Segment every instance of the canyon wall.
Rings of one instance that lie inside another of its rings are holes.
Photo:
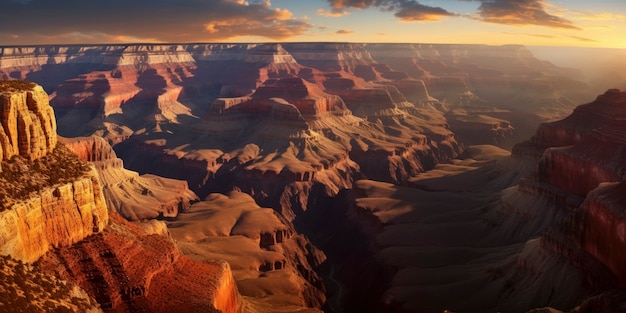
[[[108,214],[105,200],[103,196],[102,189],[95,171],[90,171],[83,177],[78,178],[73,182],[41,190],[38,195],[34,195],[17,203],[0,213],[0,217],[3,230],[0,240],[1,253],[28,262],[33,262],[50,250],[55,247],[71,245],[94,233],[101,231],[108,224]]]
[[[38,310],[38,301],[48,309],[100,312],[135,312],[145,310],[153,312],[191,311],[216,312],[241,312],[245,304],[239,293],[229,265],[223,261],[198,262],[181,255],[163,223],[155,220],[132,225],[116,213],[116,208],[135,219],[178,213],[178,208],[187,206],[197,196],[188,190],[185,182],[157,177],[141,177],[137,174],[123,169],[122,162],[103,138],[56,139],[53,111],[42,87],[20,81],[2,82],[0,91],[0,108],[3,134],[2,145],[4,157],[0,174],[0,252],[3,256],[0,271],[5,279],[0,287],[13,297],[2,301],[13,309]],[[149,200],[137,200],[148,209],[132,201],[142,195]],[[115,205],[107,209],[107,202]]]
[[[487,146],[473,146],[451,164],[440,164],[431,171],[411,177],[409,186],[400,186],[367,180],[357,181],[352,191],[345,194],[344,202],[333,207],[340,213],[329,213],[340,226],[330,229],[318,228],[322,247],[330,259],[344,268],[340,276],[349,287],[344,295],[344,310],[356,312],[373,308],[379,312],[438,312],[446,310],[468,312],[525,312],[537,307],[551,307],[564,311],[579,312],[578,303],[595,312],[613,312],[623,300],[624,272],[624,200],[624,135],[626,104],[626,92],[612,89],[597,97],[595,101],[579,106],[568,118],[541,125],[532,139],[515,146],[510,157]],[[348,237],[355,243],[348,252],[333,248],[324,231]]]
[[[57,147],[56,127],[53,109],[49,106],[47,95],[40,86],[25,83],[17,89],[5,84],[0,91],[0,108],[2,124],[0,131],[3,170],[0,174],[0,181],[3,187],[0,217],[3,230],[0,241],[1,253],[26,262],[34,262],[52,248],[71,245],[94,233],[101,231],[108,223],[108,213],[101,184],[94,169],[82,164],[76,160],[61,147]],[[75,168],[64,169],[68,165],[76,165]]]
[[[198,122],[197,118],[205,115],[216,98],[234,98],[251,95],[269,79],[299,77],[320,86],[322,90],[348,98],[366,88],[365,93],[380,93],[381,85],[397,87],[412,104],[422,108],[433,107],[444,113],[455,106],[463,106],[462,114],[447,115],[453,130],[475,133],[462,139],[468,144],[481,144],[476,139],[483,135],[493,137],[492,143],[506,147],[531,135],[540,121],[560,118],[568,114],[574,104],[591,98],[581,75],[573,70],[558,67],[534,57],[529,50],[520,46],[328,43],[295,43],[269,44],[151,44],[66,46],[0,47],[0,76],[5,79],[28,79],[39,83],[52,93],[51,100],[58,113],[60,134],[67,137],[97,135],[105,137],[113,144],[126,140],[136,131],[172,131],[173,124]],[[511,125],[493,131],[494,119]],[[352,111],[360,117],[362,106],[353,106]],[[398,115],[396,111],[387,109],[385,115]]]
[[[584,273],[586,270],[591,285],[623,287],[626,283],[623,266],[624,258],[619,252],[624,245],[623,218],[623,187],[626,156],[622,148],[624,144],[623,136],[626,117],[626,93],[619,90],[609,90],[591,103],[580,106],[566,119],[542,126],[535,137],[530,140],[531,146],[538,148],[544,145],[552,146],[543,153],[532,180],[551,187],[554,202],[565,205],[568,210],[561,222],[549,229],[544,237],[545,245],[565,255],[576,253],[588,256],[575,261]],[[604,279],[594,278],[594,267],[604,267],[608,269]],[[518,151],[528,150],[528,144],[519,146]]]

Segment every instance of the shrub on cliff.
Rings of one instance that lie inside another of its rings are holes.
[[[16,80],[0,80],[0,93],[5,92],[17,92],[31,90],[37,85],[35,83],[31,82]]]
[[[0,292],[0,312],[92,312],[96,310],[95,305],[95,300],[76,297],[73,288],[63,281],[59,280],[55,277],[46,275],[39,272],[37,268],[15,260],[7,256],[2,256],[0,259]]]

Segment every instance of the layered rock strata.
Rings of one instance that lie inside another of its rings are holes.
[[[133,221],[163,217],[174,217],[189,207],[191,201],[197,201],[197,196],[187,187],[187,182],[151,175],[140,175],[135,172],[124,169],[122,160],[118,158],[112,148],[102,137],[61,138],[61,141],[81,159],[95,165],[103,186],[104,195],[109,209],[118,212],[127,219]]]
[[[51,251],[37,262],[37,266],[68,281],[74,282],[94,297],[106,312],[171,312],[175,311],[194,312],[242,312],[244,304],[239,295],[228,264],[222,261],[204,262],[196,262],[181,254],[171,240],[163,236],[146,234],[136,226],[125,221],[117,213],[112,213],[112,224],[102,232],[88,237],[74,245]]]
[[[331,84],[344,87],[354,83],[342,76],[354,77],[357,85],[368,83],[396,85],[415,105],[429,102],[435,97],[448,105],[465,104],[480,97],[487,101],[488,105],[534,114],[534,118],[552,119],[562,117],[580,99],[589,96],[580,74],[537,59],[523,46],[441,45],[413,44],[305,43],[269,44],[182,44],[6,47],[0,48],[0,72],[4,79],[28,79],[38,82],[51,91],[54,105],[58,109],[62,136],[101,134],[116,144],[143,127],[162,128],[164,124],[177,123],[203,115],[211,102],[218,97],[230,98],[248,95],[269,78],[301,77],[308,80],[323,75],[340,75]],[[517,111],[505,116],[492,116],[510,121],[523,136],[530,135],[538,123],[519,118]],[[416,84],[426,87],[410,88]]]
[[[568,211],[559,224],[549,230],[544,237],[544,244],[564,255],[580,254],[584,256],[573,262],[591,277],[589,283],[598,287],[616,286],[623,287],[626,283],[623,266],[623,258],[620,253],[616,253],[623,245],[623,206],[624,200],[622,196],[626,156],[622,148],[624,144],[623,135],[626,124],[626,93],[618,90],[609,90],[591,103],[578,107],[570,117],[560,121],[543,125],[529,143],[518,146],[516,150],[525,155],[534,155],[527,152],[531,146],[537,149],[547,145],[552,147],[545,150],[535,172],[532,186],[550,186],[552,201],[566,206]],[[594,279],[594,262],[598,262],[609,270],[611,278]]]
[[[50,250],[55,247],[72,245],[89,235],[101,231],[108,224],[108,212],[100,183],[96,173],[93,169],[82,177],[77,177],[73,182],[50,187],[40,190],[38,194],[23,199],[0,213],[0,219],[3,230],[0,240],[1,254],[10,255],[16,259],[28,262],[33,262]]]
[[[531,140],[516,146],[512,157],[484,163],[474,163],[480,160],[487,161],[486,155],[499,156],[495,151],[482,147],[472,147],[465,158],[410,179],[413,189],[370,181],[356,182],[353,208],[348,210],[342,227],[371,245],[356,246],[348,253],[329,250],[329,258],[339,261],[346,284],[368,272],[372,276],[364,290],[356,285],[345,296],[346,310],[355,312],[372,306],[382,312],[441,311],[445,309],[473,312],[497,311],[524,312],[535,307],[550,306],[564,311],[571,310],[586,297],[624,286],[623,248],[624,167],[626,156],[623,151],[626,107],[626,92],[611,89],[592,102],[578,107],[571,116],[559,121],[543,124]],[[609,293],[587,300],[582,305],[606,312],[611,312],[610,304],[600,305],[598,301],[620,301],[621,291],[612,291],[618,298]],[[375,294],[368,291],[374,285],[383,287],[385,293]],[[372,302],[353,304],[366,295],[373,295]],[[467,296],[459,299],[452,296],[462,291]],[[347,254],[360,254],[358,263]]]

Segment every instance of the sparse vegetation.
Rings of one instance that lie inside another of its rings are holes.
[[[10,208],[17,200],[27,198],[31,193],[35,193],[47,187],[71,182],[84,175],[89,169],[88,164],[77,157],[62,144],[58,144],[54,151],[35,161],[31,161],[19,156],[14,157],[2,164],[2,170],[0,173],[0,211]]]
[[[46,275],[39,272],[37,268],[14,259],[8,256],[0,256],[0,293],[0,312],[85,312],[94,311],[95,307],[95,300],[76,297],[73,287],[55,277]]]
[[[36,85],[35,83],[31,82],[24,81],[18,80],[0,80],[0,93],[7,92],[19,92],[23,91],[32,90]]]

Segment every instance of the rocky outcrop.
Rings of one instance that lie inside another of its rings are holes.
[[[55,247],[71,245],[94,233],[100,232],[108,224],[108,214],[106,204],[96,172],[92,170],[82,177],[77,177],[74,182],[43,189],[37,194],[17,202],[8,209],[0,213],[0,219],[3,230],[0,240],[0,253],[4,255],[10,255],[16,259],[28,262],[33,262],[50,250]]]
[[[0,234],[0,253],[22,261],[33,262],[53,248],[71,245],[94,233],[100,232],[108,223],[108,213],[101,185],[95,170],[79,160],[57,143],[53,110],[48,103],[47,96],[40,86],[24,84],[22,90],[13,90],[3,89],[0,98],[2,127],[0,127],[4,160],[0,163],[3,167],[0,177],[1,190],[0,195],[0,222],[4,231]]]
[[[111,222],[104,195],[113,209],[128,210],[134,218],[156,217],[178,212],[178,208],[189,204],[189,200],[196,198],[184,182],[156,177],[140,177],[135,173],[123,169],[121,161],[105,140],[98,137],[60,140],[69,145],[75,154],[62,144],[53,132],[55,147],[41,151],[18,149],[17,154],[2,162],[3,169],[0,173],[0,226],[4,230],[0,234],[0,254],[17,259],[20,265],[18,279],[11,267],[4,266],[7,262],[0,262],[0,272],[4,278],[10,278],[17,287],[1,284],[0,288],[16,295],[3,303],[11,305],[11,310],[37,310],[38,304],[50,309],[98,312],[100,307],[106,311],[123,312],[149,311],[154,312],[184,311],[189,312],[242,312],[243,304],[228,263],[217,261],[200,263],[180,255],[164,224],[146,222],[141,226],[152,234],[146,234],[142,229],[129,223],[112,210]],[[19,139],[28,138],[30,147],[41,147],[37,139],[46,143],[46,137],[26,136],[30,134],[44,134],[45,117],[55,118],[45,96],[36,95],[44,90],[27,83],[12,82],[2,94],[2,129]],[[34,280],[21,262],[35,263],[38,274]],[[143,194],[147,199],[138,204],[128,199],[122,199],[121,191],[125,191],[124,196],[138,201],[139,187],[144,188]],[[137,210],[141,205],[157,206],[156,213]],[[50,283],[49,275],[57,276],[70,283]],[[24,116],[34,119],[39,116],[41,123],[26,124]],[[3,145],[9,153],[13,142],[3,140]],[[48,119],[48,130],[54,131],[53,126]],[[145,189],[146,185],[154,185],[153,190]],[[41,300],[36,292],[42,292]],[[48,112],[51,116],[40,113]]]
[[[159,217],[175,217],[190,206],[190,201],[197,201],[197,196],[189,189],[186,181],[180,181],[152,175],[140,175],[135,172],[124,169],[122,160],[118,158],[112,148],[102,137],[93,137],[65,138],[60,140],[81,159],[95,165],[102,183],[105,198],[109,209],[117,212],[129,220],[138,220],[151,219]]]
[[[8,81],[0,83],[0,162],[7,160],[16,155],[32,160],[40,158],[53,150],[56,146],[56,122],[53,109],[48,102],[48,96],[41,86],[32,85],[21,90],[11,88],[15,83]]]
[[[240,109],[247,113],[256,112],[266,112],[275,108],[272,104],[272,99],[277,98],[285,100],[294,105],[301,114],[311,119],[321,118],[329,114],[350,114],[342,98],[326,93],[314,85],[300,78],[284,78],[282,79],[268,79],[260,86],[256,90],[249,101],[240,104]],[[282,120],[288,120],[290,116],[284,116]]]
[[[77,284],[96,300],[106,312],[135,312],[139,311],[160,312],[182,311],[189,312],[241,312],[244,303],[239,295],[228,264],[220,261],[206,262],[196,262],[181,254],[169,238],[158,235],[147,235],[136,226],[124,221],[117,213],[112,213],[112,225],[99,234],[90,236],[70,247],[64,247],[50,252],[38,261],[37,265],[45,271],[54,273],[63,279]]]

